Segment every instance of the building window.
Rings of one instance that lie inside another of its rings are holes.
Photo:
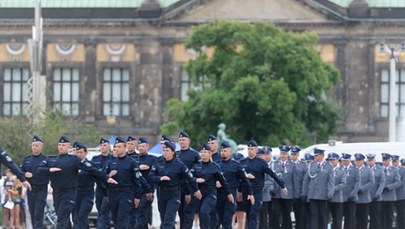
[[[53,108],[61,111],[65,115],[79,115],[79,93],[80,95],[79,86],[79,70],[74,68],[58,68],[54,69],[53,76]]]
[[[121,68],[105,68],[103,71],[103,116],[116,116],[118,117],[129,116],[130,111],[129,107],[130,101],[130,74],[129,69]]]
[[[389,90],[390,74],[389,70],[382,70],[381,73],[381,81],[380,108],[380,116],[383,117],[388,117],[389,113]],[[397,71],[396,78],[396,89],[398,94],[396,104],[396,108],[397,116],[400,117],[405,117],[405,70],[401,69]]]
[[[18,115],[22,114],[23,115],[27,115],[28,109],[28,88],[29,70],[26,68],[4,68],[3,85],[3,115],[5,116]]]
[[[194,83],[189,77],[186,71],[184,71],[182,72],[181,81],[181,101],[187,101],[188,99],[188,92],[192,90],[196,91],[205,89],[211,87],[211,83],[209,79],[206,78],[208,77],[204,77],[198,83]]]

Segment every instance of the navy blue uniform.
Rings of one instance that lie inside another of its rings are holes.
[[[194,176],[193,180],[200,178],[204,179],[204,183],[198,183],[199,190],[201,191],[202,197],[201,199],[197,201],[197,209],[199,209],[200,227],[202,229],[207,229],[215,227],[215,225],[211,225],[211,216],[215,216],[216,208],[217,194],[216,181],[220,182],[224,191],[226,195],[231,194],[228,183],[223,176],[220,167],[215,163],[211,161],[206,162],[202,162],[192,167],[191,172]]]
[[[187,188],[188,192],[194,192],[198,190],[196,184],[192,179],[192,175],[187,167],[179,160],[175,158],[171,160],[167,161],[163,158],[157,161],[153,167],[149,176],[149,180],[150,180],[157,184],[158,188],[158,207],[160,215],[161,221],[161,229],[175,229],[175,223],[176,213],[179,209],[180,205],[181,189],[184,184],[184,180],[187,180]],[[163,176],[167,176],[171,179],[168,181],[162,181],[159,179]]]
[[[90,173],[84,170],[80,170],[78,176],[78,181],[77,194],[75,203],[74,220],[74,229],[82,229],[89,228],[88,217],[92,209],[94,202],[93,203],[94,197],[94,188],[96,181],[99,188],[103,190],[104,196],[107,195],[105,190],[106,186],[105,184]],[[100,169],[95,163],[90,161],[85,161],[91,164],[94,168]]]
[[[112,178],[116,180],[119,184],[110,184],[108,187],[108,191],[110,199],[112,218],[116,228],[125,229],[130,228],[130,221],[131,217],[134,207],[134,198],[140,199],[143,185],[148,192],[153,192],[150,187],[142,176],[139,170],[139,166],[136,161],[125,155],[124,157],[119,157],[115,158],[109,162],[106,168],[106,172],[109,173],[113,170],[116,170],[117,172]]]
[[[268,165],[266,161],[260,158],[255,157],[254,159],[246,158],[242,159],[240,162],[247,173],[251,173],[255,177],[254,179],[250,179],[253,189],[255,201],[255,205],[251,205],[247,199],[247,195],[245,192],[243,195],[244,208],[247,216],[246,224],[248,229],[257,229],[258,220],[262,202],[262,190],[264,186],[265,174],[269,174],[277,183],[282,189],[285,188],[284,183],[274,172]]]
[[[191,201],[187,204],[184,199],[185,199],[185,195],[189,195],[190,193],[189,187],[185,182],[182,187],[181,194],[181,204],[179,209],[180,225],[181,229],[191,229],[193,224],[194,216],[196,205],[196,199],[192,195]],[[186,167],[190,170],[195,164],[199,163],[200,157],[198,152],[193,149],[189,148],[185,150],[176,151],[177,157],[179,160],[183,162]]]
[[[146,195],[146,190],[142,190],[141,198],[140,201],[138,209],[139,214],[137,216],[136,227],[134,228],[141,229],[148,229],[148,216],[152,206],[151,207],[152,202],[148,201]],[[155,163],[157,159],[156,157],[151,155],[145,154],[141,155],[141,153],[138,158],[138,163],[141,165],[148,165],[150,169],[146,170],[140,170],[140,173],[141,171],[143,177],[148,181],[149,181],[148,177],[152,167]],[[149,185],[154,186],[153,182],[151,180],[149,184]]]
[[[240,186],[241,182],[247,190],[249,195],[253,195],[253,190],[250,182],[246,176],[246,172],[245,171],[240,163],[232,159],[222,160],[218,163],[222,171],[223,175],[228,183],[230,191],[233,195],[235,202],[237,199],[237,191]],[[217,211],[219,219],[223,229],[232,229],[232,218],[236,211],[236,202],[234,203],[229,202],[226,191],[222,187],[218,190]]]
[[[27,179],[31,185],[32,190],[27,190],[28,205],[32,223],[33,229],[43,229],[44,208],[45,208],[48,189],[49,178],[47,174],[41,174],[36,171],[40,164],[48,158],[44,155],[40,154],[38,155],[30,155],[24,158],[21,168],[22,172],[25,173],[27,172],[32,173],[32,177]]]
[[[219,152],[216,152],[212,154],[212,160],[213,162],[218,163],[222,160],[221,156]]]
[[[78,174],[79,170],[84,170],[89,172],[93,175],[105,181],[109,178],[103,173],[89,163],[82,160],[76,156],[67,154],[60,154],[62,155],[48,157],[41,165],[38,169],[39,172],[43,172],[49,174],[49,176],[53,190],[54,207],[58,218],[57,223],[57,229],[65,229],[69,227],[70,223],[69,217],[73,210],[75,205],[75,200],[77,192],[76,190],[78,185]],[[61,171],[55,172],[49,172],[49,168],[53,167],[61,168]]]
[[[110,227],[111,222],[110,203],[105,197],[101,187],[97,186],[95,196],[96,207],[98,212],[97,224],[97,228],[100,229],[109,229]],[[108,162],[115,158],[110,154],[106,156],[100,154],[100,155],[95,156],[92,158],[92,162],[94,162],[99,168],[104,169]]]

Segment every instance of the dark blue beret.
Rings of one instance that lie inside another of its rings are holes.
[[[32,141],[33,142],[42,142],[42,138],[41,140],[40,136],[36,135],[34,135]]]
[[[180,130],[179,137],[180,138],[190,138],[188,134],[183,130],[181,132]]]
[[[59,139],[59,143],[69,143],[70,141],[70,140],[67,136],[63,136]]]
[[[387,153],[383,153],[381,154],[382,156],[383,161],[384,160],[388,160],[392,158],[392,155]]]
[[[124,139],[126,138],[120,137],[116,137],[115,144],[120,143],[125,143],[126,145],[127,141]]]
[[[79,141],[75,141],[72,145],[73,148],[75,148],[78,142]]]
[[[168,141],[174,143],[175,142],[172,138],[167,135],[162,135],[161,139],[162,143],[164,141]]]
[[[223,141],[221,144],[221,149],[230,148],[231,148],[231,146],[228,141]]]
[[[326,151],[318,148],[315,148],[314,151],[314,155],[317,155],[324,154],[324,151]]]
[[[328,154],[328,158],[327,159],[329,160],[334,159],[338,160],[339,159],[339,155],[336,153],[333,152]]]
[[[290,151],[290,147],[286,146],[287,145],[283,145],[279,146],[280,153],[281,152],[289,152]]]
[[[137,139],[135,137],[129,136],[128,135],[127,142],[130,141],[136,141]]]
[[[149,142],[147,138],[145,137],[140,137],[138,140],[138,144],[143,144],[144,143],[149,144]]]
[[[298,146],[292,146],[290,150],[292,154],[298,154],[301,150],[302,149]]]
[[[175,144],[169,141],[165,141],[163,142],[164,148],[169,148],[173,151],[175,151],[176,147]]]
[[[341,159],[344,160],[350,160],[351,159],[351,155],[346,153],[342,153]]]
[[[207,141],[211,141],[218,140],[216,136],[212,135],[210,135],[209,134],[208,139]]]
[[[87,149],[87,146],[82,142],[76,142],[76,145],[73,147],[77,150],[84,149]]]
[[[248,147],[258,147],[258,145],[256,141],[254,140],[250,140],[248,143]]]
[[[200,151],[205,150],[211,151],[211,147],[207,144],[203,144],[200,149]]]
[[[109,143],[109,140],[105,139],[106,138],[101,138],[99,142],[99,144]]]
[[[365,158],[365,156],[363,154],[357,153],[354,155],[356,161],[357,160],[364,160]]]

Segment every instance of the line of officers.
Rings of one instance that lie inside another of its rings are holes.
[[[404,228],[405,212],[405,169],[399,166],[399,158],[388,154],[382,154],[382,166],[376,164],[375,155],[354,154],[355,164],[351,162],[351,155],[330,153],[326,158],[322,149],[314,149],[314,156],[305,155],[305,160],[299,160],[300,147],[279,146],[280,155],[278,160],[272,162],[271,147],[258,148],[258,144],[254,140],[248,141],[248,158],[232,157],[230,144],[226,141],[219,143],[215,136],[209,135],[207,144],[203,144],[198,152],[190,147],[190,137],[186,132],[180,131],[178,141],[181,149],[176,151],[174,140],[164,135],[161,140],[164,156],[157,158],[148,154],[149,144],[146,138],[116,137],[113,154],[110,153],[109,140],[100,138],[100,155],[94,156],[91,161],[86,159],[88,149],[83,142],[74,143],[74,155],[68,153],[72,146],[69,138],[63,135],[58,142],[58,156],[45,156],[42,152],[43,143],[39,136],[34,136],[32,142],[32,154],[25,158],[20,170],[13,171],[29,189],[27,194],[33,229],[42,229],[48,182],[52,185],[55,211],[58,217],[57,228],[63,229],[72,228],[71,215],[73,219],[73,228],[88,228],[88,216],[92,208],[94,197],[99,216],[97,228],[110,228],[111,219],[116,229],[137,228],[148,228],[151,216],[151,207],[156,189],[161,228],[175,228],[176,212],[180,218],[180,228],[192,229],[195,212],[199,214],[200,228],[232,228],[232,220],[237,208],[246,212],[246,229],[265,228],[292,228],[291,211],[294,211],[296,228],[325,229],[330,221],[333,228],[341,228],[344,218],[344,228],[369,228],[392,228],[394,206],[397,212],[397,228]],[[7,162],[13,161],[7,156]]]

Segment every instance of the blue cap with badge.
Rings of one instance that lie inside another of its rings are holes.
[[[299,154],[299,153],[301,150],[302,149],[298,146],[293,146],[290,148],[291,154]]]
[[[167,135],[162,135],[161,140],[161,142],[166,141],[168,141],[174,143],[174,140],[170,137]]]
[[[381,153],[383,161],[384,160],[390,160],[392,157],[392,155],[387,153]]]
[[[256,141],[254,140],[250,140],[248,143],[248,147],[258,147],[258,145]]]
[[[325,150],[317,148],[314,149],[314,153],[315,157],[317,155],[324,155],[324,152]]]
[[[286,145],[283,145],[279,146],[280,153],[281,152],[289,152],[290,151],[290,147]]]
[[[78,150],[83,149],[87,149],[87,146],[82,142],[76,142],[75,149]]]
[[[180,130],[179,137],[180,138],[190,138],[188,134],[183,130],[181,132]]]
[[[136,141],[137,139],[135,137],[129,136],[128,135],[127,142],[132,141]]]
[[[176,147],[175,144],[169,141],[165,141],[164,143],[163,141],[164,148],[169,148],[173,151],[175,151]]]
[[[263,149],[264,153],[271,153],[272,152],[272,148],[268,146],[264,146]]]
[[[70,143],[70,139],[66,136],[63,136],[59,139],[59,143]]]
[[[306,161],[314,161],[315,160],[314,156],[308,153],[306,155],[305,153],[305,157],[304,155]]]
[[[126,145],[127,141],[124,139],[126,138],[120,137],[116,137],[115,144],[120,143],[125,143]]]
[[[360,160],[364,160],[365,158],[365,156],[363,154],[357,153],[354,155],[355,159],[355,160],[359,161]]]
[[[202,145],[200,151],[206,150],[211,151],[211,147],[207,144],[206,143]]]
[[[333,153],[329,153],[327,159],[330,160],[338,160],[339,159],[339,155],[337,153],[331,152]]]
[[[392,155],[392,161],[399,161],[400,157],[401,156],[396,155]]]
[[[106,143],[110,144],[109,143],[109,140],[104,138],[101,138],[99,142],[100,145]]]
[[[36,135],[34,135],[32,141],[33,142],[42,142],[42,138],[41,140],[40,136]]]
[[[370,160],[374,160],[376,156],[375,154],[371,153],[370,153],[366,155],[367,159]]]
[[[216,136],[212,135],[209,135],[207,140],[208,142],[211,141],[218,140]]]
[[[138,140],[138,144],[145,144],[143,143],[149,144],[149,142],[147,138],[145,137],[140,137]]]
[[[258,149],[257,155],[264,155],[264,153],[265,153],[263,149]]]
[[[341,159],[344,160],[350,160],[351,159],[351,155],[346,153],[342,153]]]
[[[231,148],[231,146],[228,141],[223,141],[221,144],[221,149],[230,148]]]

